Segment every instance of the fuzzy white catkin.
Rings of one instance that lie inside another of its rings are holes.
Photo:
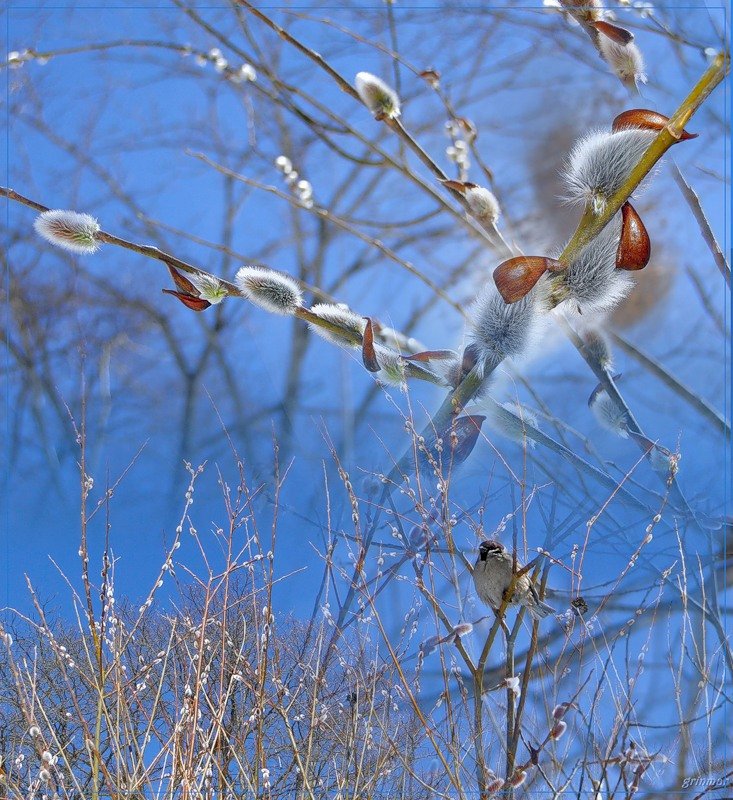
[[[466,200],[473,214],[480,220],[487,220],[492,223],[496,223],[500,215],[500,209],[498,201],[492,192],[483,187],[476,186],[467,188],[465,194]]]
[[[359,72],[355,78],[355,87],[358,95],[376,119],[391,118],[399,118],[401,111],[399,98],[396,92],[381,79],[368,72]]]
[[[236,283],[242,295],[255,304],[272,313],[288,315],[293,313],[297,307],[302,305],[303,299],[301,291],[297,283],[290,277],[281,273],[263,267],[245,266],[236,273]]]
[[[362,337],[366,326],[366,319],[344,306],[327,303],[321,303],[315,305],[310,309],[312,313],[324,320],[333,323]],[[344,336],[309,322],[309,327],[313,332],[327,340],[344,347],[360,347],[359,342],[353,342]]]
[[[403,385],[405,381],[405,363],[401,355],[396,351],[378,344],[374,345],[376,358],[381,369],[376,373],[376,377],[381,381],[385,383],[397,386]]]
[[[621,232],[621,217],[618,213],[606,226],[580,253],[570,264],[561,277],[570,299],[577,305],[583,314],[605,312],[613,308],[631,289],[633,282],[628,271],[616,269],[616,258]],[[571,302],[570,311],[575,310]]]
[[[482,290],[470,311],[470,319],[467,335],[469,345],[477,358],[477,367],[484,372],[493,369],[506,358],[523,356],[536,340],[544,326],[546,282],[542,279],[523,299],[508,305],[500,295],[492,278]]]
[[[599,389],[595,394],[590,405],[592,411],[597,421],[603,428],[612,432],[622,438],[628,438],[626,415],[623,409],[614,402],[607,392],[603,389]]]
[[[645,84],[647,80],[645,73],[643,57],[637,45],[633,41],[626,44],[619,43],[604,35],[600,35],[598,39],[600,49],[604,59],[622,82],[631,89],[635,89],[639,83]]]
[[[623,184],[657,135],[658,131],[636,128],[627,128],[614,133],[606,132],[594,132],[580,139],[574,146],[570,153],[563,177],[567,192],[567,199],[571,202],[593,203],[596,213],[602,212],[606,202]]]
[[[88,214],[58,209],[45,211],[38,216],[34,222],[35,231],[49,242],[68,251],[83,254],[95,253],[100,247],[96,237],[100,230],[99,222]]]
[[[606,369],[611,369],[613,365],[613,355],[610,343],[604,331],[600,329],[589,329],[582,333],[583,344],[593,361],[597,363]]]
[[[222,301],[227,295],[227,290],[218,278],[212,275],[201,273],[192,273],[187,277],[199,293],[200,297],[206,300],[213,305]]]
[[[537,428],[538,424],[537,417],[529,410],[514,402],[506,402],[501,405],[491,400],[487,408],[487,422],[491,428],[500,434],[522,445],[526,443],[528,447],[534,448],[535,444],[534,440],[528,438],[526,433],[528,425]]]

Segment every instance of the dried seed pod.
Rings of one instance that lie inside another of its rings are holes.
[[[643,269],[649,261],[651,252],[651,245],[648,233],[639,215],[629,202],[625,202],[622,208],[622,220],[621,235],[616,258],[616,268],[630,271]]]
[[[565,269],[564,265],[552,258],[533,256],[520,256],[509,259],[498,266],[494,271],[493,275],[496,286],[501,296],[508,305],[523,299],[534,286],[546,271],[559,272]]]
[[[634,40],[634,34],[622,27],[615,25],[603,20],[598,20],[590,24],[600,33],[620,44],[625,45]]]
[[[362,350],[362,360],[366,369],[370,372],[375,373],[380,371],[381,367],[377,358],[374,343],[373,327],[371,319],[366,317],[366,324],[363,335]]]
[[[656,131],[661,131],[669,122],[669,118],[659,113],[646,109],[630,109],[620,114],[613,120],[612,127],[612,131],[615,132],[630,128],[644,129]],[[682,141],[697,138],[698,134],[692,134],[683,130],[679,140]]]

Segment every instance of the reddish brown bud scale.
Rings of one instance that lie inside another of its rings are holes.
[[[536,256],[520,256],[509,259],[498,266],[494,271],[493,276],[498,291],[507,304],[515,303],[527,295],[546,271],[559,272],[565,269],[564,265],[554,259]]]
[[[170,264],[166,262],[168,268],[172,278],[179,292],[197,297],[198,292],[194,284],[179,271]]]
[[[669,122],[669,118],[659,113],[646,109],[632,109],[621,113],[613,120],[612,127],[612,132],[616,132],[630,128],[637,128],[660,131],[666,127]],[[691,134],[683,130],[680,136],[680,141],[696,138],[699,134]]]
[[[598,20],[590,24],[599,32],[610,39],[620,44],[625,45],[629,44],[634,38],[634,34],[627,30],[621,27],[602,20]]]
[[[410,361],[427,363],[433,360],[448,360],[456,357],[456,352],[449,350],[427,350],[407,356],[405,356],[405,359]]]
[[[418,75],[434,88],[438,87],[440,80],[440,72],[433,69],[427,69],[420,72]]]
[[[442,180],[441,183],[448,188],[452,189],[464,195],[468,189],[474,188],[478,188],[477,184],[475,184],[468,182],[464,182],[453,180]]]
[[[616,263],[616,269],[635,271],[643,269],[649,261],[651,252],[651,243],[647,230],[638,214],[630,203],[626,202],[622,207],[622,224],[620,240],[617,252]]]
[[[366,318],[367,323],[363,334],[362,351],[362,358],[365,368],[370,372],[377,373],[381,368],[377,358],[374,343],[373,328],[371,318]]]
[[[162,291],[177,298],[188,308],[197,312],[202,312],[211,306],[210,302],[206,300],[184,292],[180,292],[168,289],[163,289]]]

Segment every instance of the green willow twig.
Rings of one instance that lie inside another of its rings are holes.
[[[685,126],[715,88],[722,82],[730,69],[730,58],[728,53],[721,52],[713,59],[712,63],[674,113],[644,154],[619,189],[610,197],[601,213],[597,214],[590,207],[586,209],[575,232],[557,260],[567,265],[576,258],[585,247],[598,235],[620,209],[623,204],[668,150],[681,139]]]

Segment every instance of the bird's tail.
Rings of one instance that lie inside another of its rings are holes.
[[[536,619],[541,619],[556,613],[556,609],[541,600],[537,599],[537,601],[527,606],[532,616]]]

